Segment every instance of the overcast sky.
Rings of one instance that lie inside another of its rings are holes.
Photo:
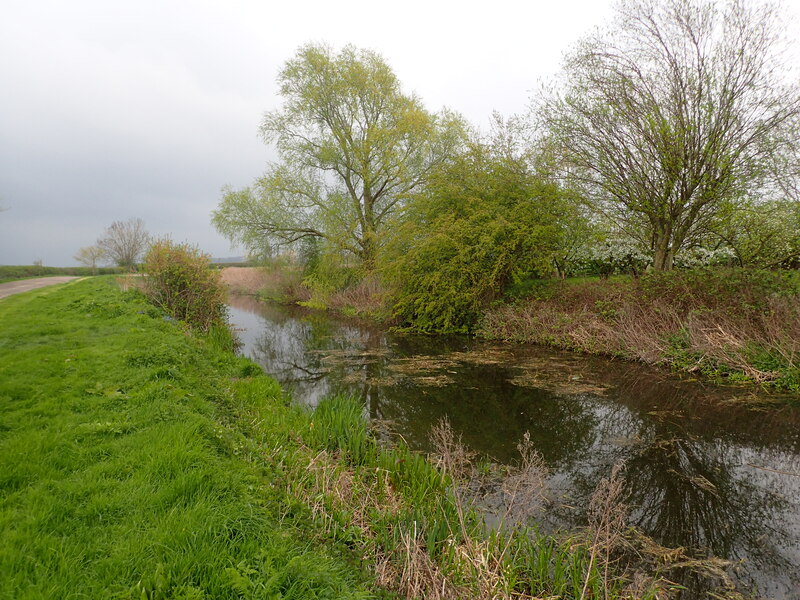
[[[76,264],[72,257],[81,246],[91,245],[112,221],[141,216],[151,233],[194,243],[217,258],[241,254],[214,230],[209,221],[224,185],[242,187],[251,183],[276,156],[256,135],[263,113],[280,105],[275,78],[283,63],[304,43],[325,41],[337,48],[348,43],[378,51],[394,69],[407,91],[415,91],[431,111],[447,106],[483,126],[494,109],[507,116],[525,111],[536,82],[557,72],[561,56],[582,34],[611,17],[611,0],[451,2],[447,1],[257,1],[97,0],[4,0],[0,24],[0,206],[8,209],[0,214],[0,264],[30,264],[37,258],[54,267]]]

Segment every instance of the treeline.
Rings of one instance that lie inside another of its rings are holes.
[[[311,304],[343,303],[342,298],[380,297],[397,324],[427,331],[472,331],[491,304],[532,296],[549,281],[579,276],[641,275],[648,271],[718,267],[793,269],[800,267],[800,163],[796,146],[800,135],[800,90],[782,56],[784,44],[783,16],[775,6],[762,3],[630,0],[619,4],[612,26],[584,37],[566,56],[560,76],[533,96],[529,114],[506,119],[496,114],[490,132],[479,132],[453,111],[428,112],[417,96],[406,94],[388,64],[377,53],[348,46],[338,52],[326,45],[305,45],[285,65],[278,78],[283,105],[265,116],[260,129],[266,143],[275,143],[281,158],[248,189],[226,189],[212,220],[220,232],[258,255],[299,265]]]
[[[30,265],[16,266],[2,265],[0,268],[0,283],[14,280],[39,277],[64,275],[65,276],[87,276],[95,274],[110,274],[121,273],[123,269],[116,267],[105,267],[93,269],[89,267],[54,267],[39,265]]]

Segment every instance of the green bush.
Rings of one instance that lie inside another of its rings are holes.
[[[145,292],[152,302],[175,318],[206,331],[213,327],[224,323],[226,313],[224,288],[220,280],[220,271],[210,269],[209,256],[204,254],[197,248],[185,243],[176,245],[169,240],[159,240],[151,246],[144,260],[145,282]]]
[[[424,332],[467,332],[472,330],[486,306],[500,298],[509,286],[525,278],[551,272],[553,259],[562,239],[560,216],[566,208],[565,199],[557,187],[541,179],[527,168],[523,160],[506,156],[492,148],[476,145],[467,153],[433,174],[425,189],[409,201],[395,234],[386,249],[384,275],[395,290],[393,311],[398,323]]]

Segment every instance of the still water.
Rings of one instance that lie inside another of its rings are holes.
[[[246,297],[230,298],[230,320],[238,330],[244,352],[291,391],[294,401],[312,406],[328,394],[343,392],[362,398],[369,418],[403,437],[414,449],[427,450],[430,428],[445,416],[468,447],[498,463],[511,463],[518,457],[516,447],[527,431],[550,470],[547,509],[540,517],[542,529],[568,531],[585,524],[585,508],[597,484],[616,463],[624,463],[629,522],[664,546],[686,548],[693,557],[721,557],[734,563],[728,570],[741,590],[756,590],[758,598],[800,599],[800,409],[747,389],[722,387],[685,379],[639,365],[534,347],[492,344],[463,337],[432,337],[396,335],[371,325],[297,308],[265,304]],[[690,570],[670,574],[689,589],[684,598],[708,598],[710,580]]]

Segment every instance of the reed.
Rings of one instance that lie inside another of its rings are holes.
[[[315,517],[335,539],[345,539],[367,558],[378,581],[405,597],[444,598],[616,598],[630,597],[632,580],[628,573],[615,572],[610,562],[600,558],[600,543],[592,538],[560,540],[538,534],[522,507],[532,507],[531,500],[541,492],[546,469],[527,439],[520,443],[520,463],[505,483],[505,511],[499,527],[488,529],[474,505],[474,494],[468,492],[467,480],[475,474],[471,457],[446,423],[438,425],[432,435],[438,451],[430,459],[409,450],[403,442],[391,447],[380,447],[365,426],[361,402],[344,396],[324,400],[310,416],[310,424],[304,436],[313,457],[308,470],[317,474],[305,482],[304,497],[315,506]],[[637,598],[656,598],[665,589],[652,579],[637,591]]]

